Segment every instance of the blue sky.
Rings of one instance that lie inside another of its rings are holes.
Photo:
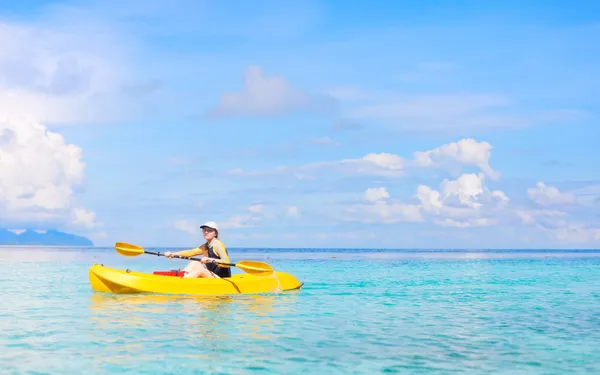
[[[90,237],[98,246],[126,240],[148,246],[194,246],[202,240],[197,225],[215,219],[222,227],[222,238],[228,246],[268,247],[517,248],[588,248],[600,244],[600,198],[598,104],[600,89],[600,6],[590,0],[575,7],[556,1],[356,2],[294,1],[132,1],[120,6],[101,1],[5,2],[0,11],[0,203],[0,226],[11,228],[56,228]]]

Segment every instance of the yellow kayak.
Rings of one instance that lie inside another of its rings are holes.
[[[114,269],[97,264],[93,264],[89,271],[89,279],[93,290],[99,292],[109,292],[119,294],[155,293],[164,294],[191,295],[216,295],[269,293],[300,289],[303,284],[299,282],[297,278],[290,274],[283,272],[274,272],[270,274],[235,274],[230,278],[185,278],[168,274],[153,274]]]

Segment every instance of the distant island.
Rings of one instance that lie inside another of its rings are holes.
[[[94,246],[93,242],[87,238],[54,230],[46,230],[46,231],[30,229],[20,230],[4,229],[0,228],[0,245],[28,245],[51,246]]]

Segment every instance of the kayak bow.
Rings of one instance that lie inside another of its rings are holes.
[[[283,272],[276,272],[266,275],[243,273],[245,274],[235,274],[228,278],[185,278],[114,269],[97,264],[93,264],[89,271],[89,278],[92,289],[98,292],[107,292],[119,294],[155,293],[164,294],[191,295],[214,295],[270,293],[280,291],[286,291],[300,289],[303,285],[293,275]]]

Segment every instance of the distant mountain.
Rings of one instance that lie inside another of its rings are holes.
[[[54,230],[40,231],[29,229],[22,231],[13,231],[0,228],[0,245],[30,245],[53,246],[94,246],[93,242],[87,238]]]

